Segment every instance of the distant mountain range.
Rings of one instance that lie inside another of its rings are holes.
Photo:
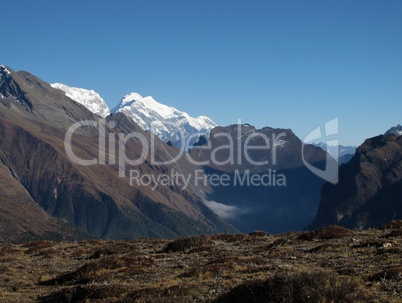
[[[146,131],[151,131],[163,141],[166,142],[170,141],[174,145],[180,147],[191,147],[202,136],[208,137],[210,130],[217,125],[209,118],[205,116],[200,116],[196,118],[192,117],[185,112],[158,102],[150,96],[144,98],[139,94],[134,92],[126,95],[114,109],[110,111],[107,105],[100,95],[94,91],[81,88],[70,87],[60,83],[55,83],[50,85],[65,92],[66,96],[83,105],[92,112],[104,118],[112,113],[116,113],[120,112],[129,117]]]
[[[204,116],[193,118],[181,111],[156,102],[152,97],[143,97],[135,93],[127,95],[110,115],[104,101],[96,92],[55,84],[51,85],[24,71],[15,72],[7,66],[0,65],[0,242],[23,241],[36,239],[71,240],[94,238],[117,239],[131,239],[141,237],[174,237],[187,235],[244,232],[263,230],[274,233],[299,230],[306,226],[311,229],[335,223],[351,228],[376,227],[392,219],[402,219],[402,147],[401,126],[394,127],[384,135],[368,139],[354,152],[354,147],[340,146],[338,162],[347,163],[340,166],[339,183],[334,185],[326,182],[315,175],[307,168],[304,161],[319,169],[328,167],[326,146],[305,145],[290,129],[256,128],[249,124],[220,127]],[[201,134],[209,138],[201,140],[183,155],[181,149],[165,143],[169,141],[178,144],[181,140],[175,128],[168,129],[169,122],[184,128],[184,138],[194,140]],[[148,146],[154,136],[149,133],[151,123],[156,123],[153,154],[144,154],[144,140]],[[76,129],[70,143],[66,144],[66,135],[73,125]],[[67,153],[68,147],[75,158],[94,162],[89,166],[78,162]],[[189,181],[186,186],[172,181],[175,175]],[[134,133],[139,136],[129,139],[125,136]],[[162,175],[166,178],[165,183],[157,181]],[[85,126],[82,121],[93,121]],[[134,165],[134,159],[142,160]],[[103,133],[100,126],[105,122]]]
[[[327,143],[319,142],[321,143],[312,144],[319,147],[328,152],[331,156],[335,158],[340,159],[344,158],[344,156],[349,155],[354,155],[354,154],[356,150],[356,146],[352,146],[336,145],[338,146],[331,145],[325,144]]]

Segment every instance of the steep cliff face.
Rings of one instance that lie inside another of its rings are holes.
[[[392,135],[375,137],[367,140],[358,148],[354,157],[347,164],[340,166],[339,181],[338,185],[325,184],[321,191],[321,201],[317,215],[313,223],[309,225],[308,230],[331,224],[336,224],[351,228],[366,228],[379,226],[393,219],[402,219],[402,137]]]
[[[0,161],[14,176],[13,182],[20,192],[25,192],[35,207],[39,206],[45,218],[59,217],[94,237],[117,239],[126,239],[144,236],[153,237],[172,237],[182,235],[236,231],[233,227],[226,223],[205,206],[203,202],[207,188],[197,188],[191,184],[185,188],[176,184],[149,184],[130,182],[129,176],[130,170],[134,170],[141,176],[145,175],[149,178],[157,178],[163,174],[167,175],[172,171],[178,171],[184,175],[192,175],[196,167],[183,158],[164,165],[153,165],[150,152],[145,158],[141,158],[144,147],[140,141],[132,138],[125,142],[124,149],[120,149],[118,138],[133,133],[143,138],[145,143],[151,145],[151,136],[123,114],[115,114],[106,121],[93,114],[83,106],[67,97],[64,93],[26,72],[15,72],[4,66],[0,77]],[[71,147],[73,154],[83,160],[95,160],[94,165],[83,165],[74,160],[66,152],[65,137],[69,128],[76,122],[93,121],[91,126],[79,126],[72,136]],[[155,138],[153,156],[160,162],[168,162],[176,157],[178,151]],[[13,196],[8,187],[1,185],[3,192],[7,193],[1,200],[1,204],[22,203],[20,199],[11,202]],[[128,159],[142,159],[138,165],[128,165],[123,169],[123,163],[118,163],[121,150]],[[107,137],[105,145],[99,145],[103,135]],[[105,135],[101,130],[101,123],[105,123]],[[115,138],[115,142],[109,143],[109,137]],[[102,161],[100,155],[104,153],[106,161]],[[2,228],[8,228],[1,221]],[[16,219],[18,214],[13,212]]]

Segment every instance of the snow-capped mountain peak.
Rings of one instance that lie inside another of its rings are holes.
[[[144,99],[143,98],[140,94],[133,92],[129,94],[128,94],[122,99],[120,105],[118,106],[125,106],[130,105],[128,104],[136,101],[140,101]]]
[[[117,112],[119,108],[130,106],[135,108],[157,113],[164,119],[168,118],[173,117],[179,114],[183,114],[188,116],[188,114],[180,111],[175,108],[159,103],[151,96],[143,97],[139,94],[134,92],[129,94],[128,94],[123,98],[121,102],[113,111]],[[132,104],[135,102],[135,105]]]
[[[11,73],[10,72],[5,65],[1,64],[0,67],[0,71],[6,73],[4,74],[10,75]]]
[[[66,96],[79,103],[85,106],[89,110],[94,113],[104,118],[110,114],[109,108],[106,103],[103,99],[98,93],[93,90],[89,90],[81,88],[74,87],[70,87],[64,84],[60,83],[54,83],[50,85],[54,88],[59,89],[65,92]]]
[[[397,136],[401,136],[402,134],[402,125],[399,124],[395,127],[390,128],[386,133],[385,131],[385,135],[390,135],[392,134]]]
[[[185,143],[190,147],[197,140],[199,135],[204,135],[209,136],[209,131],[217,125],[209,118],[205,116],[200,116],[196,118],[192,117],[186,113],[175,108],[158,102],[150,96],[144,97],[137,93],[133,92],[125,96],[117,107],[112,110],[112,112],[122,112],[131,118],[144,129],[153,131],[160,139],[166,142],[169,141],[176,145],[180,145],[183,139],[187,140],[192,135],[190,141]]]

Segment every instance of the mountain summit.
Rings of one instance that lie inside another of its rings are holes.
[[[79,103],[85,106],[89,110],[94,113],[104,118],[110,114],[110,111],[106,103],[103,99],[98,93],[93,90],[89,90],[81,88],[74,87],[70,87],[64,84],[60,83],[54,83],[50,85],[55,88],[59,89],[65,92],[66,96]]]
[[[390,135],[392,134],[397,136],[401,136],[402,134],[402,125],[398,124],[398,125],[389,129],[385,134],[386,135]]]
[[[117,107],[112,110],[113,113],[120,112],[128,116],[144,129],[152,131],[155,134],[164,142],[171,141],[175,146],[180,146],[184,138],[188,146],[192,146],[195,141],[197,141],[200,135],[204,135],[208,138],[210,130],[217,125],[209,118],[205,116],[200,116],[196,118],[192,117],[188,114],[173,107],[162,104],[158,102],[150,96],[144,97],[137,93],[133,92],[125,96]]]

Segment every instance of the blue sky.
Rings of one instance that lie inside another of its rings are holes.
[[[16,70],[26,70],[49,82],[61,82],[71,86],[93,89],[100,93],[112,109],[126,93],[134,91],[144,95],[151,95],[158,101],[185,111],[194,116],[207,115],[221,125],[235,124],[238,118],[259,128],[265,126],[291,128],[301,139],[318,126],[335,117],[339,118],[340,144],[359,145],[364,139],[382,133],[392,126],[402,122],[402,0],[381,1],[321,1],[241,1],[229,0],[91,1],[44,1],[9,1],[2,3],[0,62]]]

